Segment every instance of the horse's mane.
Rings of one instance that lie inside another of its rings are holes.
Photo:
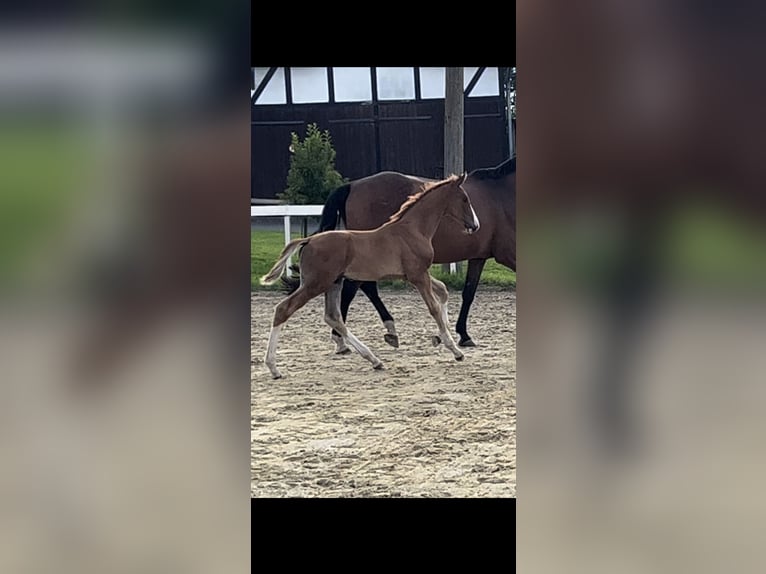
[[[422,190],[408,197],[408,198],[401,206],[398,211],[389,218],[388,222],[392,223],[400,220],[403,215],[408,211],[423,197],[435,189],[454,182],[458,180],[460,176],[456,175],[453,175],[446,179],[439,181],[426,183]]]
[[[469,177],[479,180],[496,179],[500,179],[516,171],[516,157],[511,157],[495,167],[489,168],[482,168],[474,170],[469,173]]]

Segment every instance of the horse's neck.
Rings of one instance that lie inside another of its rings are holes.
[[[428,193],[419,200],[410,208],[409,213],[405,214],[401,220],[401,223],[430,240],[433,238],[446,209],[446,195],[439,190],[435,190],[434,192]]]
[[[498,213],[506,212],[507,213],[515,214],[516,195],[515,182],[509,179],[515,174],[509,174],[502,179],[497,181],[494,185],[488,186],[478,186],[469,194],[472,201],[481,201],[490,206],[492,210]]]

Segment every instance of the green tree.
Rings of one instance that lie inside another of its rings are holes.
[[[287,178],[287,188],[283,193],[278,194],[279,198],[290,204],[324,204],[329,194],[338,187],[347,182],[335,168],[334,164],[336,153],[333,148],[329,131],[320,132],[316,124],[309,124],[307,130],[306,135],[302,142],[296,132],[291,133],[291,141],[290,150],[292,154],[290,167]]]

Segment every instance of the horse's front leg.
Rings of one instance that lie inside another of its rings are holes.
[[[462,302],[458,320],[456,326],[456,330],[460,337],[459,345],[462,347],[472,347],[476,345],[467,332],[467,321],[469,311],[475,296],[481,274],[486,262],[486,259],[472,259],[469,260],[464,287],[462,294]]]
[[[377,282],[361,282],[361,289],[365,294],[374,306],[384,324],[387,332],[384,336],[384,341],[395,348],[399,348],[399,340],[397,335],[393,318],[385,306],[380,298],[377,287]]]
[[[418,290],[427,306],[431,315],[437,323],[440,339],[453,354],[458,361],[463,360],[464,356],[455,343],[448,329],[446,317],[446,309],[443,308],[441,303],[434,293],[431,275],[426,272],[423,275],[408,279]]]

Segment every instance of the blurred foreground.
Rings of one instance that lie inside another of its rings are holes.
[[[766,213],[766,108],[762,106],[766,77],[755,71],[766,44],[764,9],[751,2],[642,1],[573,3],[546,0],[518,3],[519,113],[518,117],[520,256],[518,292],[518,566],[520,572],[761,572],[766,562],[761,536],[766,518],[763,397],[766,368],[766,235],[763,224]]]
[[[221,12],[220,7],[196,5],[183,13],[186,22],[167,24],[164,5],[127,7],[107,24],[63,17],[4,27],[0,39],[0,352],[4,380],[0,388],[0,452],[4,469],[0,476],[0,569],[4,572],[240,572],[249,571],[249,299],[247,206],[249,202],[248,5],[240,3]]]

